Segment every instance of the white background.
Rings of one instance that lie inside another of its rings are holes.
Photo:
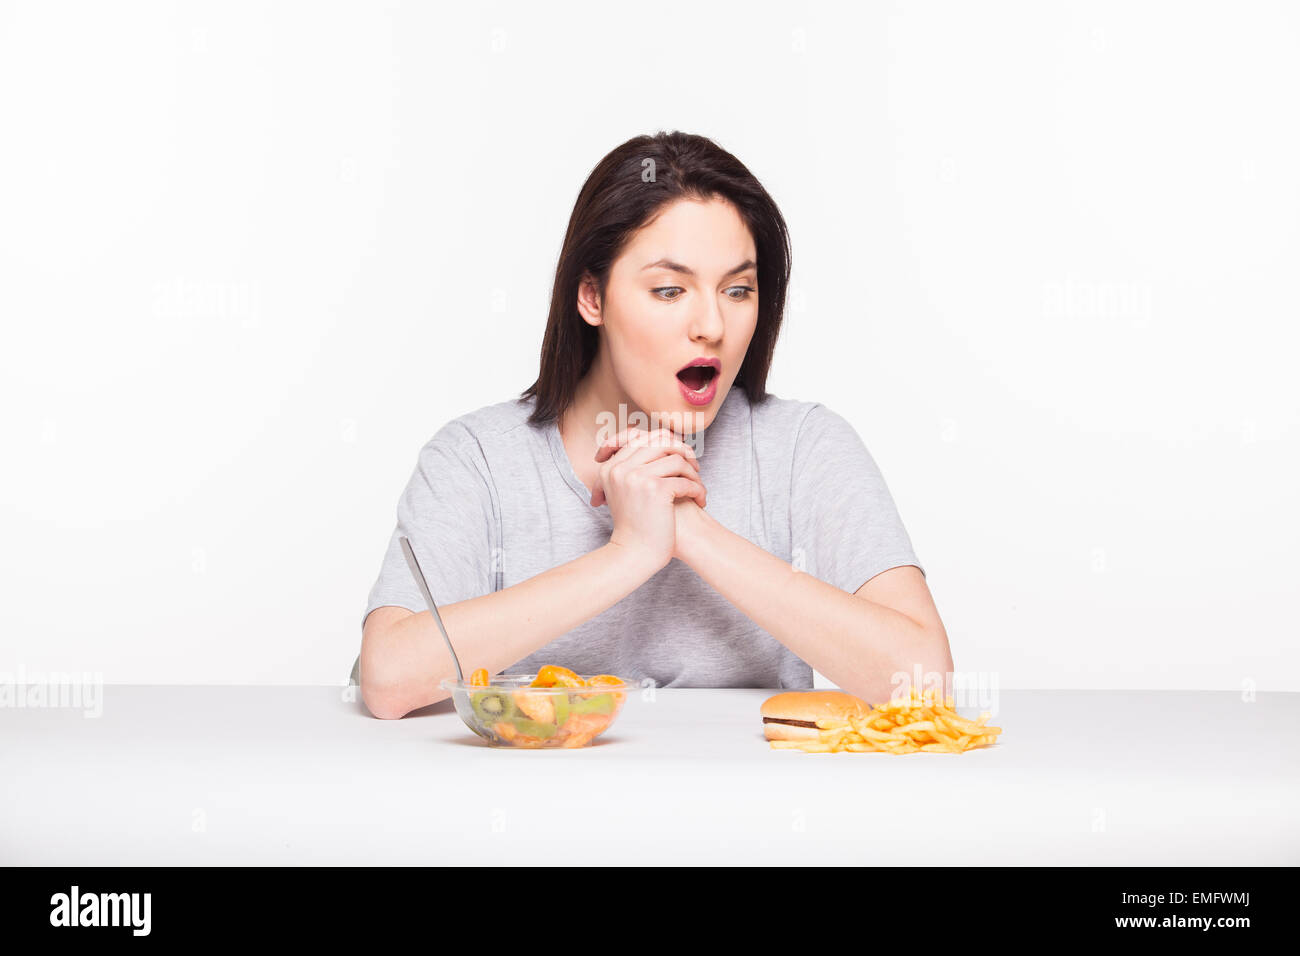
[[[849,418],[881,465],[935,593],[959,670],[996,672],[1002,687],[1300,689],[1295,620],[1298,306],[1300,18],[1288,4],[652,4],[372,4],[0,4],[0,398],[5,412],[0,670],[99,672],[108,683],[342,683],[359,646],[360,618],[419,447],[449,418],[516,395],[534,379],[557,252],[578,187],[602,155],[631,136],[670,128],[708,135],[739,157],[769,189],[792,227],[795,289],[768,386],[777,396],[820,401]]]

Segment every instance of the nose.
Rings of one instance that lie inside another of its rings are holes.
[[[701,308],[694,310],[689,323],[689,334],[693,341],[697,342],[713,344],[720,342],[724,333],[725,323],[719,305],[716,301],[704,304]]]

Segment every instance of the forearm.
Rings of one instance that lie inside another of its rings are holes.
[[[657,571],[638,554],[610,542],[585,555],[502,590],[440,607],[440,615],[466,676],[479,667],[495,675],[618,602]],[[450,696],[439,685],[444,678],[455,677],[455,669],[445,643],[429,610],[404,617],[375,635],[363,635],[361,672],[365,681],[402,714]]]
[[[849,593],[803,572],[726,528],[705,512],[698,510],[691,534],[683,537],[678,556],[719,593],[756,624],[845,691],[874,704],[887,700],[894,688],[891,677],[902,670],[910,677],[918,664],[924,673],[946,673],[952,669],[946,638],[925,629],[920,623],[896,610]]]

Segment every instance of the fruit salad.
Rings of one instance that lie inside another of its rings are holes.
[[[498,745],[528,748],[564,747],[573,748],[586,746],[612,723],[625,701],[628,684],[616,676],[603,674],[585,678],[564,667],[547,665],[535,675],[520,677],[505,675],[493,684],[484,668],[475,671],[462,692],[454,693],[457,709],[467,724],[479,735]]]

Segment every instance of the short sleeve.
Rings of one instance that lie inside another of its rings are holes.
[[[396,605],[419,613],[428,607],[407,563],[399,539],[407,536],[436,603],[440,607],[492,592],[496,584],[497,524],[490,472],[477,439],[462,423],[452,422],[445,426],[420,450],[416,466],[398,502],[395,527],[391,535],[378,576],[370,591],[361,624],[377,606]],[[349,679],[359,683],[359,654]]]
[[[791,533],[792,563],[796,568],[852,594],[875,575],[894,567],[913,564],[925,573],[916,556],[909,537],[879,468],[860,437],[846,419],[819,403],[805,415],[795,439],[791,484]]]

